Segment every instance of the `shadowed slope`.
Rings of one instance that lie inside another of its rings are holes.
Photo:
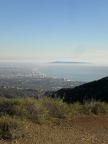
[[[70,103],[72,103],[78,101],[82,103],[85,101],[91,100],[102,101],[108,102],[108,77],[104,77],[106,78],[103,78],[99,80],[87,83],[80,86],[78,86],[72,89],[73,88],[63,89],[59,90],[55,93],[57,97],[63,98],[64,101]]]

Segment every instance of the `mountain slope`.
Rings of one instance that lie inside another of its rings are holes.
[[[104,77],[106,78],[103,78],[99,80],[87,83],[76,87],[72,89],[72,88],[58,90],[57,92],[53,94],[53,96],[56,95],[58,97],[63,98],[64,101],[70,103],[76,102],[78,101],[82,103],[87,100],[87,101],[90,100],[90,101],[93,100],[103,101],[108,102],[108,77]]]

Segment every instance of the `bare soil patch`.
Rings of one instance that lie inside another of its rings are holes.
[[[0,144],[108,144],[108,116],[95,116],[80,115],[78,116],[73,116],[73,118],[69,119],[54,119],[54,118],[47,121],[46,123],[41,125],[27,122],[26,127],[26,136],[23,138],[17,140],[11,141],[6,141],[2,140],[1,139]]]

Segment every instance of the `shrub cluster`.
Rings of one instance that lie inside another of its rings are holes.
[[[44,106],[47,111],[49,117],[60,118],[64,118],[69,117],[70,111],[69,105],[68,104],[63,102],[62,99],[57,99],[59,98],[55,99],[49,98],[44,98],[40,100],[42,101],[41,102],[43,106]]]
[[[85,114],[89,114],[102,115],[107,115],[108,113],[108,103],[102,102],[90,102],[90,103],[83,105],[83,113]]]
[[[0,102],[0,116],[7,115],[12,116],[10,117],[15,117],[19,118],[23,120],[24,119],[30,120],[34,122],[41,123],[42,120],[43,122],[43,117],[44,119],[45,115],[47,115],[47,112],[45,108],[42,104],[42,103],[33,98],[19,98],[17,99],[1,99]]]
[[[35,122],[40,124],[44,122],[46,120],[47,116],[47,111],[44,106],[43,106],[41,102],[37,101],[36,99],[30,98],[25,99],[23,98],[19,98],[17,99],[0,99],[0,138],[3,139],[14,139],[24,136],[25,131],[25,127],[24,122],[26,121],[30,121]]]
[[[23,123],[19,120],[15,118],[12,118],[7,115],[3,116],[0,118],[0,139],[12,139],[10,140],[18,138],[25,136],[24,135]]]

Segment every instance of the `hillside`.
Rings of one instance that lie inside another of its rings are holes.
[[[70,103],[76,102],[78,101],[82,103],[85,101],[92,101],[90,100],[103,101],[108,102],[108,77],[104,77],[106,78],[103,78],[99,80],[91,82],[78,86],[74,88],[68,88],[64,89],[66,88],[56,91],[58,92],[54,92],[52,95],[52,97],[56,97],[54,96],[58,97],[63,98],[64,101]]]
[[[0,101],[0,144],[108,144],[108,104],[106,103],[102,103],[98,102],[93,104],[94,105],[82,105],[78,103],[76,103],[69,105],[67,103],[63,103],[61,99],[41,98],[43,99],[38,100],[31,98],[23,98],[11,99],[1,98]]]
[[[0,87],[0,98],[22,98],[20,97],[24,98],[31,97],[38,98],[39,94],[39,91],[38,91],[34,89],[22,89],[7,87],[8,88],[4,87]]]

